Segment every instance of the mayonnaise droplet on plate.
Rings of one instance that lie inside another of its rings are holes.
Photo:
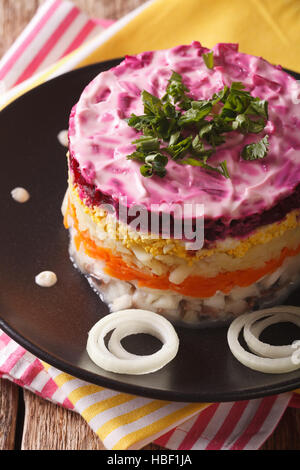
[[[57,280],[57,277],[55,273],[50,271],[43,271],[36,276],[35,279],[36,284],[37,284],[42,287],[51,287],[56,284]]]
[[[66,147],[68,147],[68,130],[63,130],[58,133],[57,137],[60,144]]]
[[[20,203],[24,203],[28,201],[30,197],[30,196],[29,192],[25,189],[21,187],[16,187],[11,191],[11,195],[14,200]]]

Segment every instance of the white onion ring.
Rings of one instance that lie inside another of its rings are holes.
[[[297,340],[292,343],[292,347],[294,351],[292,355],[292,362],[295,364],[300,364],[300,340]]]
[[[178,352],[179,340],[175,330],[171,323],[163,317],[153,312],[139,309],[130,309],[108,314],[95,324],[89,332],[87,344],[87,351],[90,357],[97,365],[105,370],[117,373],[139,375],[154,372],[162,368],[174,358]],[[130,334],[147,333],[157,337],[162,341],[163,345],[161,349],[153,354],[145,356],[140,356],[127,352],[120,343],[121,339]],[[104,341],[105,336],[112,330],[115,330],[112,334],[107,348]]]
[[[250,321],[245,324],[244,329],[244,337],[247,344],[250,350],[256,354],[265,357],[273,358],[286,357],[291,355],[294,351],[292,345],[274,346],[263,342],[258,339],[263,330],[272,324],[277,323],[290,322],[300,327],[300,315],[297,316],[296,314],[282,312],[284,313],[278,313],[273,315],[269,315],[266,319],[261,320],[253,325],[255,320]]]
[[[124,338],[129,335],[142,333],[151,335],[159,339],[163,343],[165,342],[165,338],[160,331],[153,327],[153,321],[149,322],[148,323],[145,319],[142,324],[138,324],[134,321],[129,320],[121,324],[119,324],[113,332],[110,338],[108,345],[108,350],[112,353],[117,357],[121,359],[133,359],[140,358],[141,356],[130,353],[122,346],[121,341]]]
[[[230,349],[234,356],[244,365],[254,370],[269,373],[284,373],[293,371],[300,368],[298,361],[293,361],[293,357],[296,357],[296,353],[295,346],[272,346],[262,342],[256,337],[268,326],[273,323],[284,322],[292,322],[300,326],[300,308],[291,306],[279,306],[242,315],[236,318],[231,324],[228,330],[227,338]],[[248,347],[252,352],[246,351],[239,342],[238,337],[243,328],[244,337]],[[258,320],[262,320],[256,324],[255,324]]]

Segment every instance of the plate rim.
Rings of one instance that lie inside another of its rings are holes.
[[[176,402],[199,403],[207,402],[205,394],[198,390],[193,393],[179,392],[167,390],[150,389],[141,385],[130,384],[117,379],[108,378],[74,365],[60,358],[36,345],[23,335],[7,321],[3,319],[0,311],[0,327],[7,335],[21,346],[44,362],[62,371],[82,380],[117,391],[143,397],[172,401]],[[300,374],[298,379],[284,380],[284,373],[283,380],[279,385],[267,386],[267,390],[262,386],[253,390],[234,392],[222,392],[210,393],[210,401],[216,403],[247,400],[266,397],[292,391],[300,387]],[[52,78],[41,84],[27,91],[15,99],[0,111],[1,116],[16,106],[26,97],[36,94],[41,89],[56,81],[69,79],[68,77],[88,71],[97,70],[104,65],[106,70],[119,64],[125,57],[120,57],[98,62],[69,71]],[[295,76],[300,77],[300,72],[295,72],[285,68],[284,70],[295,78]]]
[[[266,391],[263,386],[257,389],[245,391],[241,391],[237,393],[225,392],[210,394],[211,399],[207,400],[204,393],[202,399],[198,391],[191,395],[184,392],[168,391],[147,388],[140,385],[138,387],[138,394],[136,391],[137,385],[126,383],[102,376],[73,365],[61,359],[57,358],[52,354],[44,351],[23,336],[0,317],[0,328],[21,346],[34,355],[43,362],[77,378],[93,384],[111,389],[122,393],[126,393],[147,398],[153,398],[159,400],[166,400],[174,402],[200,403],[207,402],[217,403],[248,400],[255,399],[291,392],[300,387],[300,378],[288,380],[281,384],[270,386]]]

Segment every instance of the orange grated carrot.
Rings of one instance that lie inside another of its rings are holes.
[[[218,275],[212,278],[201,276],[190,276],[184,280],[180,285],[174,284],[169,281],[169,274],[161,276],[142,272],[137,268],[127,265],[120,255],[116,255],[108,248],[99,247],[89,236],[87,231],[83,232],[79,230],[78,223],[74,206],[69,201],[67,212],[71,217],[76,231],[74,240],[77,251],[82,243],[84,250],[88,256],[95,259],[99,259],[106,262],[104,270],[106,274],[121,280],[128,281],[137,281],[139,287],[144,287],[162,290],[170,290],[186,296],[203,298],[212,297],[217,291],[221,291],[226,294],[230,292],[236,286],[243,287],[247,287],[254,283],[267,274],[270,274],[280,267],[285,259],[290,256],[294,256],[300,252],[300,245],[295,249],[283,248],[278,258],[267,261],[262,268],[249,268],[245,270],[239,270],[232,272],[219,273]]]

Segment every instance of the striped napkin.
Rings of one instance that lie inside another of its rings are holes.
[[[274,430],[288,406],[300,407],[300,396],[295,393],[288,393],[257,399],[234,402],[210,404],[194,404],[170,402],[149,399],[117,392],[94,385],[78,379],[42,362],[11,339],[4,332],[0,333],[0,377],[8,379],[44,398],[79,413],[99,437],[107,449],[119,450],[140,449],[151,441],[171,450],[251,450],[258,449]]]
[[[106,448],[115,450],[140,449],[148,443],[154,442],[166,448],[175,450],[218,449],[258,449],[273,431],[288,406],[299,406],[300,399],[297,393],[287,393],[255,400],[213,404],[205,403],[190,404],[154,400],[117,392],[84,382],[40,361],[0,330],[0,377],[10,380],[46,399],[79,413],[99,437]],[[237,14],[229,18],[226,34],[224,27],[215,28],[215,37],[205,23],[209,20],[206,0],[151,0],[116,22],[89,18],[68,0],[46,0],[20,36],[0,61],[0,109],[33,87],[72,69],[102,60],[153,48],[167,47],[201,38],[198,31],[203,31],[203,43],[208,46],[220,41],[244,42],[243,51],[254,53],[241,30],[232,28],[232,21],[237,24]],[[265,8],[267,2],[258,1],[248,2],[255,6],[252,12],[244,4],[243,11],[257,19],[258,11],[263,25],[255,28],[257,50],[265,57],[269,58],[268,51],[283,56],[281,48],[289,48],[295,29],[289,28],[289,37],[282,29],[282,16],[275,20],[275,14],[280,13],[280,4],[286,3],[285,21],[299,18],[300,10],[293,11],[294,1],[273,1]],[[215,0],[213,4],[209,1],[209,10],[218,25],[224,18],[224,3],[233,13],[232,6],[238,7],[238,0],[223,1]],[[265,40],[266,32],[275,37],[280,46],[270,48]],[[293,65],[295,54],[285,53],[285,66]],[[259,38],[260,28],[264,36]],[[189,28],[184,27],[188,20]],[[276,61],[274,55],[270,60]]]

